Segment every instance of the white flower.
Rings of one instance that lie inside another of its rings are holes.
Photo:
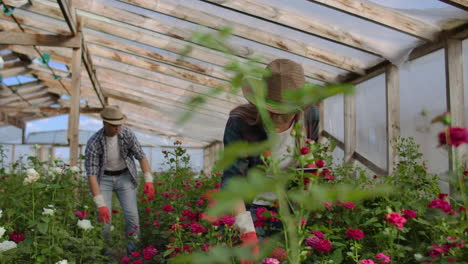
[[[0,252],[6,251],[17,247],[17,244],[15,242],[11,241],[4,241],[0,243]]]
[[[23,184],[30,184],[37,181],[40,178],[39,175],[35,169],[31,168],[32,169],[28,169],[26,173],[27,175],[28,176],[24,179]]]
[[[27,170],[26,173],[28,177],[37,177],[39,176],[37,171],[33,168],[31,168]]]
[[[62,168],[58,167],[54,167],[51,169],[53,173],[57,174],[61,174],[62,172]]]
[[[65,258],[64,260],[59,261],[54,264],[68,264],[68,262]]]
[[[76,173],[80,172],[80,170],[77,166],[74,166],[70,167],[70,169],[71,171]]]
[[[6,231],[4,227],[0,227],[0,238],[3,236]]]
[[[90,220],[86,219],[82,219],[84,220],[78,220],[77,224],[78,226],[79,227],[85,230],[91,229],[94,227],[91,224]]]
[[[54,209],[47,208],[43,208],[43,210],[42,214],[45,215],[49,215],[53,216],[55,212]]]

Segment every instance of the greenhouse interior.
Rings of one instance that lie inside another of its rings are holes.
[[[0,0],[0,263],[263,263],[352,263],[365,264],[396,263],[468,263],[468,181],[468,0],[23,0]]]

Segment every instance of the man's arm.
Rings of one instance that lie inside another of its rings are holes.
[[[139,160],[140,165],[141,169],[143,172],[144,173],[151,173],[151,169],[148,161],[146,157],[143,157],[143,158]]]
[[[89,184],[91,192],[93,196],[96,196],[100,194],[100,190],[99,185],[97,181],[97,176],[89,176],[88,179]]]

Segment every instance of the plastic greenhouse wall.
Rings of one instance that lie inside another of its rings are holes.
[[[386,132],[386,103],[385,88],[385,77],[383,74],[378,76],[356,86],[356,129],[357,137],[356,150],[365,157],[381,168],[386,168],[387,164],[386,157],[386,143],[387,139]]]

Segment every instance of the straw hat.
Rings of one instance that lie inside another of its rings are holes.
[[[274,106],[285,101],[282,95],[285,91],[298,91],[304,86],[305,82],[304,70],[301,65],[288,59],[277,59],[266,65],[272,74],[265,79],[267,88],[266,95],[266,109],[273,113],[282,114],[287,113]],[[253,103],[253,92],[249,84],[247,84],[242,89],[244,96],[249,102]]]
[[[106,106],[100,114],[102,119],[106,122],[113,125],[123,125],[125,122],[127,117],[121,112],[120,108],[116,105],[111,105],[113,106]]]

